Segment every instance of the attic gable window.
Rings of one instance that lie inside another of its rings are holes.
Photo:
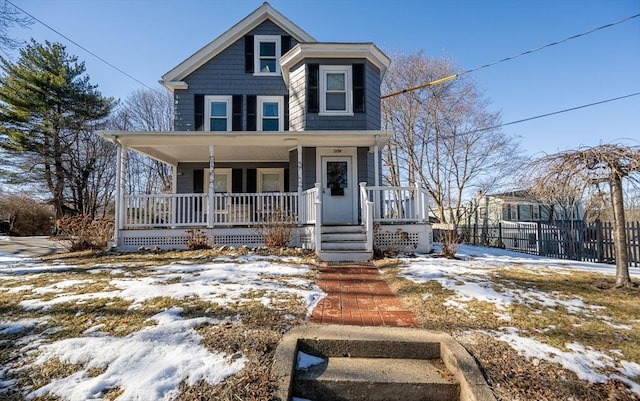
[[[277,35],[254,35],[254,75],[276,75],[280,74],[280,67],[278,61],[281,55],[281,37]]]
[[[340,65],[321,65],[319,69],[320,86],[320,115],[353,115],[352,90],[352,67]]]

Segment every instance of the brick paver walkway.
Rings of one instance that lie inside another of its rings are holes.
[[[336,266],[320,265],[318,286],[327,294],[313,310],[310,321],[316,323],[326,323],[350,325],[377,326],[418,327],[418,323],[413,312],[406,310],[387,284],[382,278],[375,267],[356,265],[346,265]]]

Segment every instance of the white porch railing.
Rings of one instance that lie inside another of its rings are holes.
[[[308,219],[309,217],[299,215],[298,193],[253,193],[249,194],[221,193],[215,194],[213,198],[214,211],[211,215],[208,210],[208,195],[201,193],[191,194],[153,194],[131,195],[125,196],[125,228],[155,227],[159,228],[174,227],[194,227],[212,225],[252,225],[262,223],[269,214],[278,211],[294,217],[295,223],[300,218]]]
[[[318,188],[314,187],[302,192],[302,195],[300,199],[299,210],[300,208],[299,221],[302,224],[314,224],[317,218],[316,214],[316,210],[314,206],[317,196],[318,192]]]
[[[414,187],[388,187],[384,186],[366,187],[368,199],[374,203],[373,218],[375,222],[423,222],[428,221],[428,202],[429,196],[427,190],[417,183]]]
[[[370,252],[373,250],[373,218],[374,202],[369,200],[365,181],[360,184],[360,193],[361,215],[362,224],[365,229],[367,244],[367,251]]]

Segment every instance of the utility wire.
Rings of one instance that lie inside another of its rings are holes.
[[[640,17],[640,14],[636,14],[615,22],[610,23],[579,34],[574,35],[558,41],[554,42],[508,57],[456,74],[451,75],[431,82],[399,91],[389,94],[381,96],[382,99],[417,90],[432,86],[458,77],[464,75],[486,68],[505,62],[513,60],[522,56],[530,54],[568,41],[574,39],[590,34],[603,29],[609,28],[635,18]]]
[[[62,33],[45,23],[41,20],[16,5],[9,0],[4,0],[15,8],[33,19],[39,23],[52,31],[83,50],[117,71],[131,79],[141,85],[148,89],[153,90],[153,88],[114,65],[90,50],[78,43]]]
[[[640,92],[633,93],[592,103],[552,112],[539,115],[510,122],[501,124],[495,126],[482,128],[470,131],[460,134],[461,135],[468,135],[474,133],[487,131],[499,128],[506,126],[511,125],[555,115],[577,110],[623,99],[631,97],[640,95]]]

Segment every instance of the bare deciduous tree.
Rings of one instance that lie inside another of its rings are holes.
[[[384,99],[382,104],[384,129],[393,131],[395,135],[384,156],[388,170],[386,178],[391,185],[398,185],[402,182],[418,182],[425,186],[433,199],[432,214],[455,231],[465,216],[466,199],[474,197],[477,192],[485,193],[496,189],[516,171],[521,160],[517,141],[500,130],[500,114],[488,111],[488,103],[475,84],[466,74],[448,82]],[[449,59],[429,59],[419,52],[406,56],[395,56],[383,84],[383,90],[387,93],[393,93],[455,74],[457,70]]]
[[[613,215],[614,231],[614,245],[616,257],[616,287],[632,286],[628,268],[629,264],[627,249],[626,223],[624,202],[623,179],[637,184],[640,180],[640,147],[626,146],[615,144],[604,144],[593,147],[583,148],[546,156],[534,161],[533,166],[539,172],[538,181],[541,186],[552,188],[561,188],[571,186],[579,188],[598,187],[608,184]]]
[[[21,13],[13,7],[12,7],[4,0],[0,5],[0,52],[7,54],[11,50],[15,49],[20,46],[22,42],[12,37],[9,32],[11,28],[18,27],[25,27],[31,24],[32,20],[27,16]]]
[[[109,125],[110,129],[126,131],[171,131],[173,127],[173,98],[169,92],[161,90],[136,90],[130,94],[116,112],[112,114]],[[171,168],[164,164],[141,155],[135,152],[128,152],[126,184],[128,193],[146,193],[163,192],[171,189]]]

